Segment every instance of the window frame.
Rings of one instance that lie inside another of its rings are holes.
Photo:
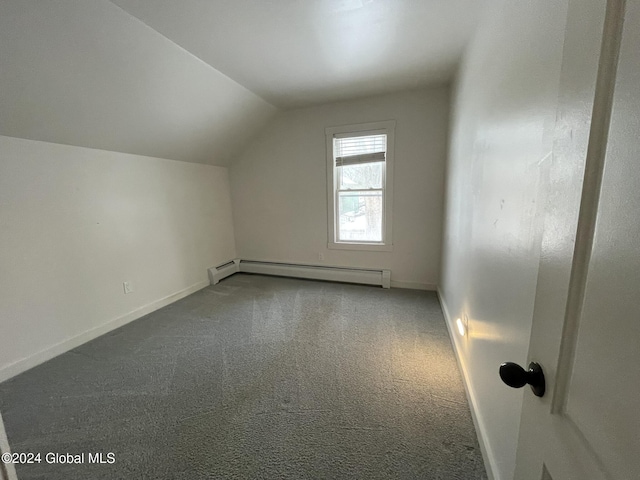
[[[329,127],[325,128],[327,167],[328,232],[328,249],[378,251],[393,251],[392,232],[393,176],[395,133],[396,120],[391,120],[384,121]],[[337,237],[339,225],[339,218],[337,197],[338,177],[335,164],[334,139],[336,135],[345,138],[369,135],[386,134],[387,140],[382,190],[383,194],[382,229],[382,242],[350,241],[338,241]]]

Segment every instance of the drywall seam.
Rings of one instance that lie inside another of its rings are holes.
[[[77,335],[15,362],[4,366],[0,370],[0,383],[40,364],[128,323],[185,297],[209,285],[209,279],[198,282],[186,288],[143,306],[117,318],[110,320],[105,323]]]
[[[463,381],[470,409],[487,474],[489,480],[502,480],[494,473],[499,471],[496,465],[495,455],[493,453],[487,440],[486,429],[476,398],[475,392],[471,383],[465,363],[461,356],[458,336],[455,334],[456,330],[453,323],[453,319],[450,316],[445,299],[440,288],[441,287],[437,287],[437,292],[445,319],[445,321],[454,350],[457,362],[463,377]]]

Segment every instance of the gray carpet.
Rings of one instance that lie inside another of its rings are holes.
[[[13,452],[41,452],[42,463],[17,467],[19,479],[173,479],[256,478],[293,479],[387,478],[467,480],[486,478],[462,382],[435,293],[238,274],[213,287],[207,288],[43,364],[0,385],[0,406]],[[115,464],[79,464],[46,464],[45,453],[115,452]]]

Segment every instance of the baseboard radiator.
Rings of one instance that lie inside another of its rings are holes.
[[[391,280],[391,270],[362,269],[356,268],[298,264],[244,260],[237,259],[208,270],[211,284],[214,285],[224,278],[237,272],[320,280],[381,286],[385,288],[390,288]]]
[[[208,274],[211,285],[215,285],[225,278],[238,272],[239,270],[240,259],[235,259],[215,267],[213,267],[208,269]]]
[[[280,276],[310,279],[372,285],[376,285],[386,288],[390,288],[390,282],[391,272],[387,270],[357,269],[358,268],[337,267],[283,263],[242,260],[240,262],[240,272],[253,273]]]

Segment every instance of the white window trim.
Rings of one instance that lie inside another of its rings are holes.
[[[327,165],[328,232],[328,249],[375,251],[393,251],[392,237],[393,169],[394,164],[395,120],[377,122],[330,127],[325,129],[326,141]],[[383,223],[384,227],[383,234],[383,242],[336,242],[336,224],[337,218],[335,196],[336,181],[333,139],[335,135],[350,134],[356,135],[385,133],[387,137],[387,146],[385,172],[384,201]]]

